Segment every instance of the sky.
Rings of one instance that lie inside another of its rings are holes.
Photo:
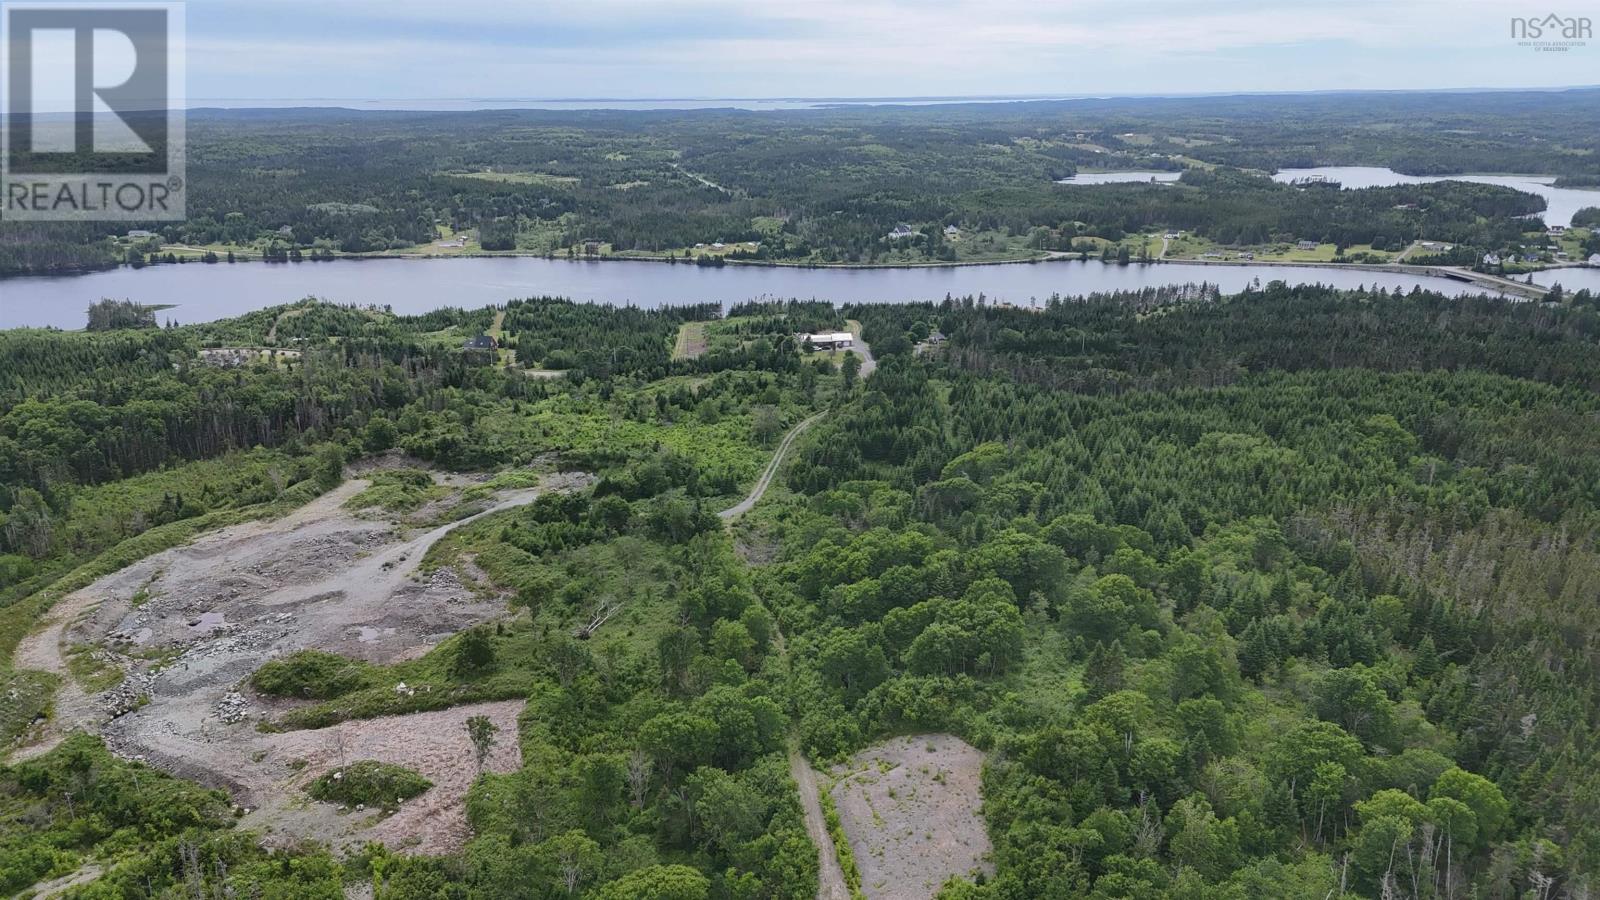
[[[188,0],[188,95],[192,105],[206,99],[377,98],[573,98],[1067,96],[1309,90],[1552,87],[1600,83],[1600,40],[1557,53],[1521,46],[1511,37],[1511,16],[1600,16],[1596,3],[1463,0],[913,0],[576,0],[492,3],[475,0]]]

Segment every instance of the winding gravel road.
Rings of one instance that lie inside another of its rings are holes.
[[[774,478],[784,458],[797,436],[820,418],[822,414],[818,413],[800,422],[784,436],[767,467],[747,497],[739,503],[719,513],[720,517],[725,521],[732,521],[747,512],[759,502]]]

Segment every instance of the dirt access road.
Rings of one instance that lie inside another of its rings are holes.
[[[802,805],[807,834],[819,853],[819,879],[817,900],[850,900],[851,896],[820,805],[818,789],[814,771],[798,747],[792,745],[788,752],[791,777],[795,781]]]
[[[785,457],[795,440],[802,432],[821,418],[822,414],[818,413],[796,424],[782,439],[768,465],[747,497],[734,506],[720,512],[719,516],[725,521],[731,521],[745,514],[758,503],[770,485]]]
[[[870,347],[862,338],[862,324],[857,320],[846,320],[848,328],[855,338],[853,349],[861,360],[861,366],[858,373],[858,378],[865,379],[875,371],[877,364]]]
[[[501,492],[471,516],[435,525],[474,480],[436,475],[448,496],[413,515],[414,528],[380,513],[350,511],[343,504],[367,486],[364,480],[351,481],[283,518],[226,528],[147,558],[61,600],[43,628],[18,645],[16,665],[64,675],[52,719],[16,756],[23,758],[45,751],[74,727],[100,734],[119,756],[143,759],[166,771],[230,791],[241,806],[278,811],[280,821],[253,815],[254,823],[291,839],[377,839],[430,852],[448,852],[466,835],[459,804],[473,774],[463,721],[473,706],[278,735],[258,733],[255,722],[283,702],[255,696],[246,685],[249,675],[271,658],[311,647],[384,664],[420,655],[466,627],[505,616],[506,602],[478,584],[471,565],[419,574],[419,564],[432,544],[467,522],[528,503],[542,491],[572,489],[587,483],[588,475],[547,475],[539,488]],[[360,747],[373,757],[412,766],[437,785],[412,803],[430,812],[407,827],[395,829],[306,800],[300,790],[330,758],[353,760]],[[126,674],[121,685],[91,696],[68,674],[67,650],[82,645]],[[483,705],[501,728],[507,758],[490,760],[492,771],[510,771],[516,766],[516,703]]]
[[[819,855],[819,879],[817,900],[848,900],[851,896],[820,805],[815,771],[798,747],[792,744],[788,752],[790,772],[800,797],[807,832]],[[797,437],[823,416],[821,412],[800,422],[785,435],[764,472],[748,496],[738,504],[718,514],[722,519],[730,522],[746,513],[758,503],[768,488]],[[858,376],[865,378],[875,370],[876,363],[867,344],[860,340],[861,326],[858,321],[848,320],[847,324],[857,339],[856,348],[863,362]],[[780,631],[778,638],[779,652],[788,653]]]
[[[819,412],[798,423],[783,438],[768,465],[747,497],[739,503],[718,514],[725,521],[731,521],[745,514],[758,503],[770,485],[795,439],[806,429],[820,419],[823,414]],[[864,380],[876,370],[876,362],[868,345],[860,340],[861,324],[855,320],[847,320],[847,324],[857,340],[854,349],[862,361],[858,376]]]

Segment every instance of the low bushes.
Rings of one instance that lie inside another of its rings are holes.
[[[354,510],[376,507],[393,512],[409,512],[421,507],[424,503],[439,498],[448,491],[436,483],[428,472],[414,468],[401,468],[374,472],[367,476],[371,485],[344,503],[347,508]]]
[[[270,696],[324,700],[333,699],[369,686],[372,681],[371,664],[322,651],[303,650],[264,665],[254,673],[250,681],[255,690]]]
[[[830,792],[826,790],[820,790],[818,794],[826,825],[847,886],[855,900],[864,900],[864,895],[861,889],[861,873],[854,857],[852,848],[844,832],[839,814]]]
[[[401,766],[370,760],[361,760],[331,771],[317,778],[307,789],[308,794],[316,800],[348,806],[364,806],[392,810],[405,800],[415,797],[432,787],[432,782],[414,771]]]

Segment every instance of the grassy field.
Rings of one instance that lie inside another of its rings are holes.
[[[1568,254],[1568,261],[1576,262],[1585,260],[1588,256],[1583,250],[1585,241],[1590,237],[1592,230],[1585,228],[1570,228],[1561,236],[1554,238],[1551,242],[1556,243],[1560,249]],[[1600,196],[1597,196],[1596,205],[1600,207]]]
[[[449,639],[423,656],[384,666],[359,664],[359,678],[320,702],[295,708],[279,719],[280,728],[320,728],[340,721],[419,712],[494,700],[525,698],[551,667],[551,659],[569,647],[573,630],[588,623],[598,604],[614,604],[619,612],[582,645],[597,658],[619,658],[652,653],[661,637],[678,625],[680,608],[671,591],[659,586],[676,579],[681,571],[668,548],[657,542],[627,535],[563,551],[533,555],[498,539],[504,527],[518,515],[511,510],[458,529],[430,549],[423,565],[424,572],[471,562],[490,578],[484,589],[510,596],[542,598],[530,606],[525,601],[516,615],[478,633],[491,644],[494,663],[478,670],[463,671],[457,662],[461,637]],[[403,682],[411,691],[396,691]]]
[[[1337,251],[1336,245],[1329,243],[1319,243],[1315,249],[1299,249],[1295,244],[1273,244],[1254,250],[1257,260],[1296,262],[1334,262]],[[1346,249],[1346,256],[1368,253],[1387,259],[1395,255],[1385,251],[1375,251],[1368,245],[1352,245]]]
[[[1398,254],[1388,251],[1376,251],[1366,244],[1352,245],[1346,248],[1344,260],[1338,257],[1336,244],[1320,242],[1315,249],[1301,249],[1294,243],[1280,243],[1238,247],[1221,245],[1207,239],[1185,233],[1182,237],[1170,240],[1165,260],[1197,260],[1208,254],[1219,254],[1222,259],[1241,260],[1241,254],[1251,254],[1256,261],[1277,262],[1327,263],[1354,260],[1349,258],[1367,254],[1390,261]]]
[[[579,183],[580,179],[573,176],[563,176],[534,172],[479,171],[463,173],[458,172],[440,173],[449,177],[468,178],[501,183],[554,186],[567,186]]]
[[[707,322],[689,322],[682,325],[679,330],[675,342],[672,358],[676,360],[697,358],[707,350]]]

